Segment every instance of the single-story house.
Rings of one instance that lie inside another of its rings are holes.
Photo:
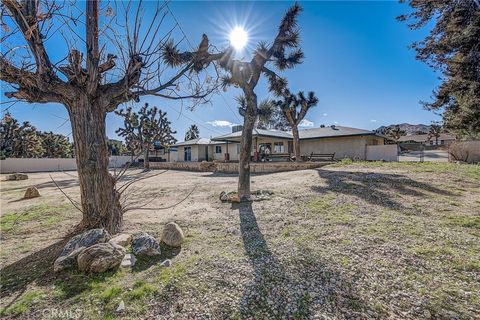
[[[452,135],[444,133],[441,133],[438,139],[435,137],[428,134],[410,135],[402,136],[398,139],[398,143],[414,143],[426,145],[448,145],[457,139],[456,138],[456,137]]]
[[[384,145],[386,137],[372,131],[341,126],[329,126],[323,127],[299,130],[300,148],[302,155],[309,155],[312,153],[331,154],[335,154],[334,158],[337,159],[349,158],[362,160],[367,158],[367,146],[380,145]],[[200,161],[223,160],[238,161],[240,152],[241,128],[236,127],[234,132],[209,139],[205,138],[200,138],[188,141],[178,143],[173,146],[178,148],[178,152],[177,161]],[[271,154],[289,154],[293,153],[293,135],[289,132],[274,130],[270,130],[254,129],[253,134],[252,159],[257,160],[261,159],[266,149]]]
[[[238,160],[238,155],[240,151],[239,144],[237,143],[232,144],[228,142],[221,142],[213,141],[208,138],[199,138],[177,143],[171,146],[176,149],[177,157],[170,160],[173,162],[196,162],[217,160],[222,161],[230,157],[229,160]]]

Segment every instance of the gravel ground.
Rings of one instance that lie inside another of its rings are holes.
[[[172,267],[161,267],[158,261],[140,260],[132,270],[122,270],[97,276],[87,275],[72,271],[54,275],[50,267],[64,241],[63,236],[80,220],[80,215],[55,187],[47,173],[30,174],[29,180],[1,183],[2,216],[1,285],[1,316],[8,318],[49,318],[55,310],[74,318],[179,319],[477,319],[480,306],[480,168],[476,166],[423,163],[343,163],[319,169],[253,176],[252,190],[270,190],[275,193],[270,200],[234,205],[218,201],[219,192],[235,190],[237,179],[235,175],[173,171],[144,173],[129,171],[129,179],[142,175],[146,177],[131,188],[127,200],[132,206],[149,201],[148,207],[168,207],[179,202],[193,190],[186,200],[167,210],[132,210],[125,214],[125,232],[148,232],[158,237],[165,223],[175,221],[185,230],[186,240],[179,253],[164,248],[161,259],[172,258]],[[71,197],[79,197],[75,173],[53,173],[53,177]],[[35,184],[42,194],[41,198],[18,201],[26,187]],[[125,303],[125,311],[115,312],[121,300]]]

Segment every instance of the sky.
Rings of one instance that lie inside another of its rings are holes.
[[[301,30],[301,46],[305,54],[304,63],[281,74],[288,78],[290,91],[314,91],[319,99],[318,105],[309,111],[303,123],[304,127],[315,127],[334,124],[366,129],[374,129],[380,126],[399,123],[424,124],[440,120],[439,116],[422,108],[420,100],[429,100],[433,89],[439,84],[438,75],[423,63],[415,59],[415,52],[408,46],[414,41],[422,40],[428,30],[410,31],[405,23],[399,22],[394,18],[409,11],[408,5],[394,1],[309,1],[300,3],[304,9],[299,18],[299,26]],[[253,49],[259,41],[271,41],[275,37],[278,25],[284,13],[292,2],[197,2],[173,1],[169,5],[172,12],[190,42],[196,46],[200,41],[203,33],[208,35],[210,43],[221,49],[227,46],[230,31],[237,26],[247,29],[249,38],[246,49],[237,53],[237,58],[249,59]],[[187,128],[194,123],[198,125],[201,137],[209,137],[231,132],[231,125],[242,123],[234,97],[240,93],[238,89],[230,88],[225,92],[211,96],[209,104],[196,106],[194,110],[189,110],[190,101],[179,102],[156,97],[143,97],[137,107],[146,102],[167,112],[178,140],[182,141]],[[71,130],[67,119],[68,115],[64,107],[57,104],[35,104],[17,103],[8,110],[21,121],[29,121],[40,130],[59,132],[71,136]],[[121,118],[111,113],[107,117],[107,137],[118,138],[114,131],[123,124]],[[255,89],[259,100],[272,97],[267,90],[267,83],[263,78]],[[55,52],[58,46],[52,45],[46,48],[51,56],[61,56],[65,51]],[[147,2],[146,11],[154,2]],[[2,94],[2,102],[7,100]],[[2,104],[2,114],[6,105]]]

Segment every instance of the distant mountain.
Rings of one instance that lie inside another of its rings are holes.
[[[428,133],[430,127],[429,125],[421,124],[414,125],[406,123],[401,123],[403,124],[398,124],[399,125],[401,130],[404,130],[407,134],[408,135],[416,134],[420,132]],[[376,129],[377,132],[384,133],[388,127],[396,126],[397,124],[391,124],[393,125],[386,126],[382,126]]]

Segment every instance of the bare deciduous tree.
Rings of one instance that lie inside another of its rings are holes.
[[[121,229],[123,216],[119,192],[115,189],[116,178],[109,173],[107,139],[105,131],[105,120],[107,113],[114,111],[119,105],[132,101],[138,101],[141,96],[152,95],[172,99],[192,98],[195,104],[201,102],[216,87],[209,77],[202,77],[197,73],[207,67],[211,61],[223,55],[208,55],[208,38],[204,37],[197,51],[179,53],[171,39],[177,24],[166,24],[168,13],[167,2],[148,2],[148,19],[142,1],[114,2],[101,10],[98,0],[79,2],[62,2],[31,0],[2,0],[2,27],[5,32],[2,36],[2,53],[0,59],[0,78],[6,97],[31,103],[58,103],[64,105],[69,114],[74,141],[80,188],[83,219],[78,229],[103,227],[113,234]],[[54,47],[50,47],[58,58],[63,43],[66,51],[63,59],[53,62],[46,48],[50,42]],[[179,59],[173,64],[164,61],[172,62],[171,49]],[[84,4],[86,9],[77,7]]]

